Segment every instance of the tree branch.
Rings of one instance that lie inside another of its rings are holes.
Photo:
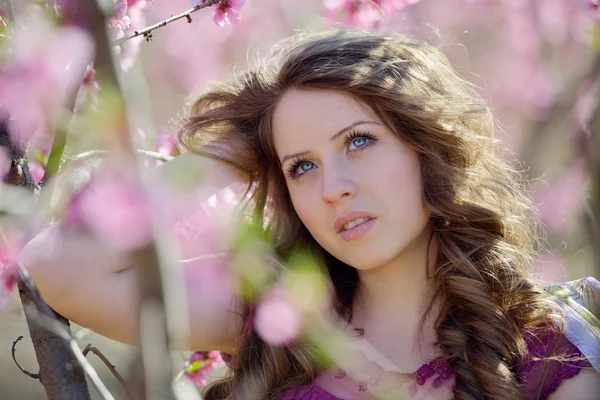
[[[82,369],[88,376],[104,400],[115,400],[114,398],[100,379],[97,373],[85,357],[71,333],[53,314],[55,314],[46,303],[42,301],[41,296],[27,272],[20,263],[18,265],[20,274],[19,287],[21,291],[21,284],[29,290],[35,300],[36,305],[30,305],[24,306],[26,314],[30,315],[36,326],[45,331],[53,334],[62,341],[67,342],[70,349],[76,360],[72,360],[62,366],[61,374],[68,374],[70,370]],[[55,399],[70,399],[74,398],[79,399],[76,394],[69,394],[70,392],[57,397],[49,397],[50,400]],[[46,378],[40,370],[41,379],[42,381]],[[87,395],[89,399],[89,391]]]
[[[100,358],[115,377],[122,385],[128,397],[133,397],[129,390],[128,391],[128,386],[126,382],[118,372],[115,367],[103,354],[100,350],[95,347],[93,347],[90,342],[85,348],[82,353],[85,357],[90,351]]]
[[[152,32],[157,29],[165,26],[179,19],[186,18],[188,23],[192,23],[191,14],[202,9],[218,4],[221,0],[209,0],[204,3],[196,6],[182,13],[172,16],[167,19],[138,31],[136,31],[130,35],[115,41],[114,42],[115,45],[119,45],[123,43],[128,40],[132,39],[136,37],[143,36],[147,41],[151,40],[152,36]]]
[[[158,259],[156,243],[152,240],[150,244],[133,252],[133,264],[140,266],[135,269],[137,287],[139,295],[138,310],[138,340],[141,350],[140,355],[134,364],[131,387],[136,398],[147,399],[174,400],[172,385],[173,378],[169,348],[166,311],[164,299],[161,266]],[[96,42],[97,54],[95,66],[100,84],[104,87],[110,87],[115,95],[114,106],[118,108],[117,116],[122,119],[119,123],[119,149],[125,158],[135,159],[135,152],[129,135],[126,104],[121,91],[112,55],[113,44],[108,39],[106,18],[96,1],[87,1],[84,7],[90,31]],[[130,171],[135,174],[139,171]]]
[[[29,372],[22,367],[16,359],[16,345],[22,338],[23,340],[23,336],[19,336],[13,343],[11,350],[12,357],[14,362],[16,365],[23,373],[31,378],[35,379],[40,380],[40,376],[39,373],[34,374]]]
[[[109,152],[104,150],[90,150],[76,155],[67,159],[63,160],[63,167],[68,164],[80,162],[95,158],[109,155]],[[166,162],[174,158],[175,157],[153,151],[138,149],[135,151],[138,155]]]

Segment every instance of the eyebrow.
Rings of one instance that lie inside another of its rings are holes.
[[[329,142],[333,142],[339,138],[343,134],[347,131],[359,125],[370,124],[381,125],[379,122],[375,121],[363,120],[359,120],[346,127],[342,129],[331,137],[329,138]],[[302,156],[307,154],[310,152],[307,150],[291,154],[289,154],[284,156],[281,161],[281,166],[289,159]]]

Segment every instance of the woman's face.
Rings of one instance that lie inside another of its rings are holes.
[[[415,151],[403,142],[372,113],[351,98],[335,92],[319,90],[290,90],[283,97],[276,108],[273,119],[274,142],[294,208],[301,220],[317,242],[328,252],[345,263],[362,270],[371,269],[394,261],[424,234],[430,214],[422,199],[422,185],[419,160]]]

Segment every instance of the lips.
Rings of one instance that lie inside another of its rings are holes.
[[[335,221],[334,225],[334,229],[336,233],[340,233],[343,229],[344,225],[351,221],[355,220],[359,218],[372,219],[377,218],[372,214],[368,212],[364,211],[353,211],[347,213],[341,214]]]

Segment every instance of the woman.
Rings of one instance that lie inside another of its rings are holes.
[[[261,397],[285,399],[369,399],[384,375],[396,398],[469,399],[595,399],[600,379],[587,356],[567,338],[568,325],[555,304],[530,276],[534,238],[532,206],[517,172],[504,161],[493,137],[493,119],[489,109],[466,82],[459,78],[441,53],[428,45],[390,35],[347,31],[296,38],[283,44],[268,63],[204,93],[194,104],[179,136],[184,146],[217,169],[210,174],[208,185],[217,190],[239,180],[254,186],[250,196],[259,211],[270,201],[267,228],[274,238],[277,257],[285,261],[300,248],[310,248],[321,262],[335,288],[335,311],[386,359],[376,359],[368,350],[356,352],[369,370],[370,380],[356,382],[345,370],[319,368],[316,352],[300,342],[278,347],[265,343],[252,327],[252,305],[236,300],[229,311],[193,297],[192,311],[192,347],[199,349],[215,348],[232,353],[232,375],[211,385],[203,394],[206,399]],[[131,286],[126,267],[113,268],[104,293],[100,277],[94,280],[94,299],[80,289],[82,302],[73,306],[73,295],[53,289],[49,270],[34,265],[31,272],[50,304],[67,317],[116,339],[128,342],[133,330],[127,310],[133,299],[119,298],[119,313],[109,322],[98,322],[110,307],[98,299],[115,302],[114,285]],[[87,305],[94,307],[95,315],[83,311]]]

